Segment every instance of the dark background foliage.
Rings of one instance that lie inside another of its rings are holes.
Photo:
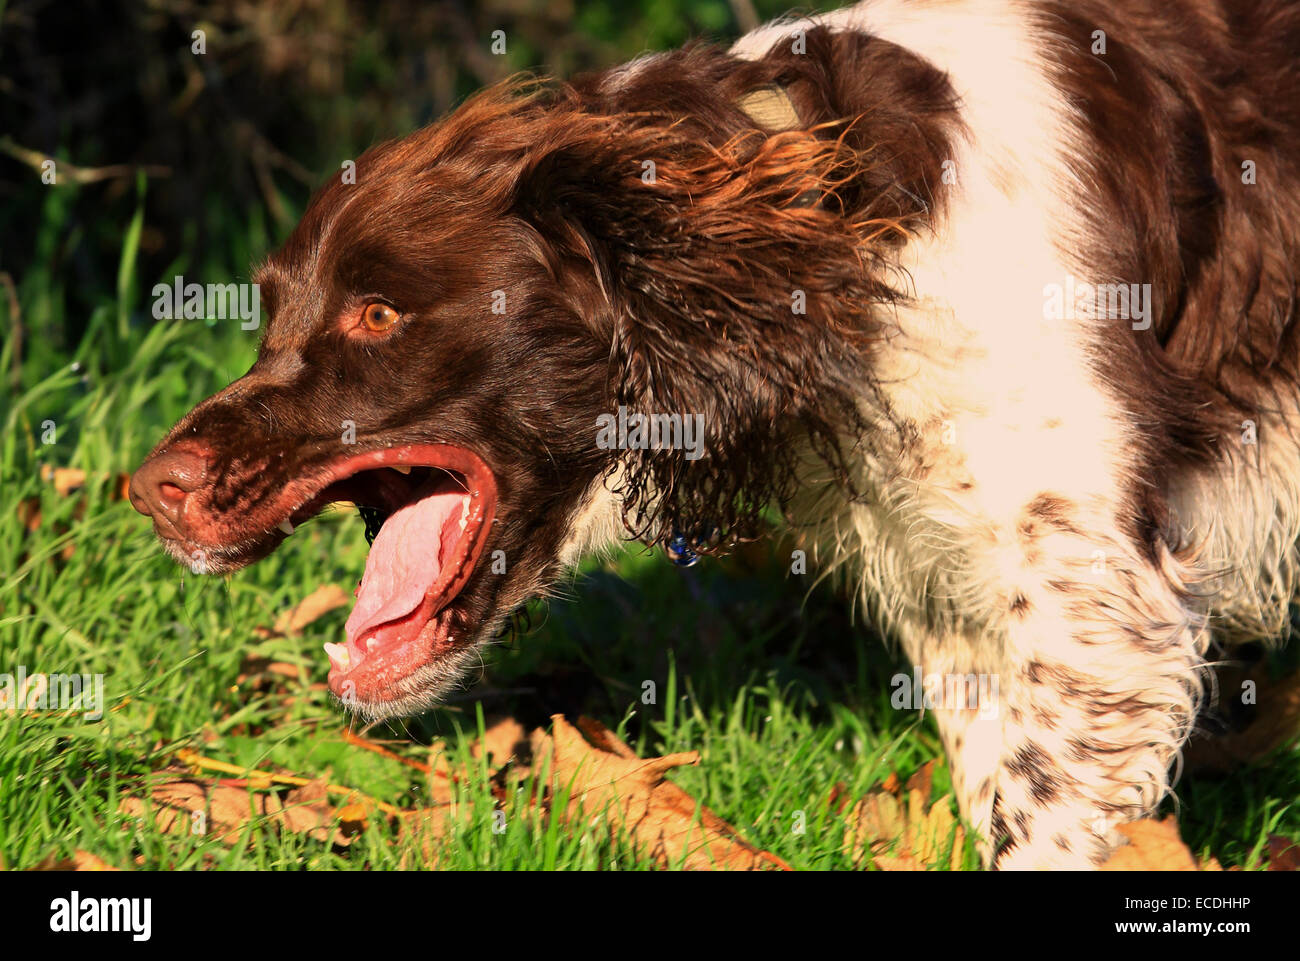
[[[487,0],[480,2],[393,0],[365,3],[342,0],[103,0],[15,0],[0,7],[0,271],[42,287],[50,274],[62,279],[54,301],[26,314],[29,338],[73,346],[82,339],[99,292],[113,289],[124,231],[138,202],[136,169],[148,175],[138,269],[145,279],[187,272],[204,282],[247,279],[251,263],[284,236],[317,183],[371,144],[436,120],[473,90],[525,69],[567,77],[704,35],[724,41],[785,7],[751,0]],[[37,173],[42,154],[57,159],[61,175],[81,182],[77,191],[43,191]],[[506,32],[506,55],[489,51],[494,30]],[[203,31],[207,53],[192,52],[196,30]],[[42,223],[58,223],[57,231],[41,231]]]

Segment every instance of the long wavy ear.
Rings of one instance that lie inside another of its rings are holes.
[[[578,113],[569,116],[561,143],[536,155],[521,184],[520,208],[545,236],[591,263],[605,296],[600,328],[610,341],[609,409],[621,428],[641,416],[674,415],[703,433],[674,449],[640,449],[630,429],[623,449],[610,450],[609,470],[623,498],[626,524],[640,539],[708,552],[760,533],[764,508],[785,502],[793,490],[801,438],[807,438],[844,478],[841,438],[864,436],[860,400],[870,388],[869,350],[877,331],[872,308],[897,298],[889,265],[904,235],[901,222],[845,208],[844,195],[860,193],[868,164],[835,128],[767,134],[742,121],[722,143],[710,143],[698,125],[631,113],[598,117]]]

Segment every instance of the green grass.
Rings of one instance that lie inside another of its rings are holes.
[[[145,521],[114,495],[111,475],[131,471],[177,416],[248,368],[257,336],[230,322],[152,322],[145,306],[152,280],[134,275],[133,224],[126,241],[116,291],[106,291],[81,344],[58,344],[65,281],[37,272],[19,283],[29,341],[20,384],[4,395],[0,415],[0,671],[105,673],[109,710],[104,720],[0,713],[0,858],[13,869],[84,849],[115,865],[154,868],[375,869],[420,866],[419,845],[377,820],[347,849],[253,822],[233,847],[210,836],[172,836],[118,814],[120,799],[143,794],[141,777],[165,767],[182,746],[227,762],[327,777],[401,808],[425,805],[427,790],[418,771],[345,743],[340,733],[352,724],[313,686],[326,678],[321,643],[339,638],[346,612],[334,611],[295,636],[262,640],[252,632],[323,584],[353,585],[365,564],[362,527],[356,516],[326,515],[302,527],[274,557],[227,578],[195,577],[162,556]],[[699,750],[703,763],[674,772],[672,780],[751,840],[801,869],[848,868],[843,817],[827,805],[837,783],[855,798],[880,785],[892,771],[904,778],[941,753],[932,720],[888,706],[888,678],[901,667],[870,632],[849,622],[842,598],[788,574],[781,558],[761,550],[683,570],[633,545],[612,561],[589,564],[570,584],[568,599],[534,607],[532,631],[487,652],[479,683],[433,713],[368,732],[410,758],[425,759],[425,745],[440,737],[473,774],[458,787],[463,811],[440,851],[445,868],[645,868],[649,864],[626,840],[538,818],[525,786],[506,806],[507,831],[492,831],[494,802],[485,767],[465,754],[488,718],[514,715],[531,728],[556,712],[596,716],[645,755]],[[1268,766],[1220,781],[1185,781],[1180,787],[1182,827],[1194,850],[1232,865],[1257,866],[1268,833],[1300,840],[1300,755],[1292,748]],[[243,660],[252,654],[301,665],[300,678],[261,692],[235,684]],[[83,467],[92,480],[79,496],[61,497],[40,476],[41,465]],[[42,522],[30,532],[22,524],[22,504],[38,503]],[[946,794],[946,769],[938,767],[934,796]],[[641,702],[644,682],[656,684],[655,704]],[[0,370],[10,370],[12,343],[5,344]],[[57,205],[45,230],[57,232]],[[793,830],[800,811],[807,829]]]

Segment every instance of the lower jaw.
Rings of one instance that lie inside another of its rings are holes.
[[[405,700],[412,693],[404,682],[453,653],[459,647],[454,638],[453,611],[446,608],[429,619],[414,638],[369,654],[359,664],[346,670],[331,667],[328,678],[329,689],[346,704],[361,702],[374,705],[393,700]]]

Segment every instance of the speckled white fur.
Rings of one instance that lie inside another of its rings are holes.
[[[906,48],[948,73],[968,135],[957,142],[948,171],[933,171],[946,213],[932,234],[916,237],[904,256],[915,296],[889,313],[874,375],[893,415],[914,431],[911,441],[857,464],[866,501],[850,504],[810,454],[805,485],[791,512],[820,565],[855,584],[863,603],[925,672],[998,674],[1003,701],[996,718],[981,720],[971,711],[937,711],[962,812],[985,838],[985,853],[1001,867],[1080,867],[1097,863],[1116,843],[1115,823],[1147,814],[1163,796],[1199,702],[1208,623],[1246,637],[1281,629],[1296,583],[1300,496],[1295,479],[1300,452],[1281,429],[1258,429],[1270,446],[1247,448],[1217,469],[1176,479],[1169,498],[1186,546],[1180,558],[1161,548],[1154,563],[1118,527],[1124,489],[1135,472],[1133,429],[1112,386],[1100,382],[1086,358],[1104,332],[1089,321],[1045,318],[1044,285],[1095,276],[1079,253],[1099,237],[1084,188],[1072,178],[1064,158],[1081,147],[1077,123],[1047,75],[1021,5],[1012,2],[873,0],[823,17],[768,25],[739,40],[732,52],[755,58],[814,24],[866,31]],[[576,518],[565,561],[619,533],[616,499],[599,486]],[[868,419],[880,419],[879,399],[862,401]],[[1188,604],[1184,589],[1204,600]]]

